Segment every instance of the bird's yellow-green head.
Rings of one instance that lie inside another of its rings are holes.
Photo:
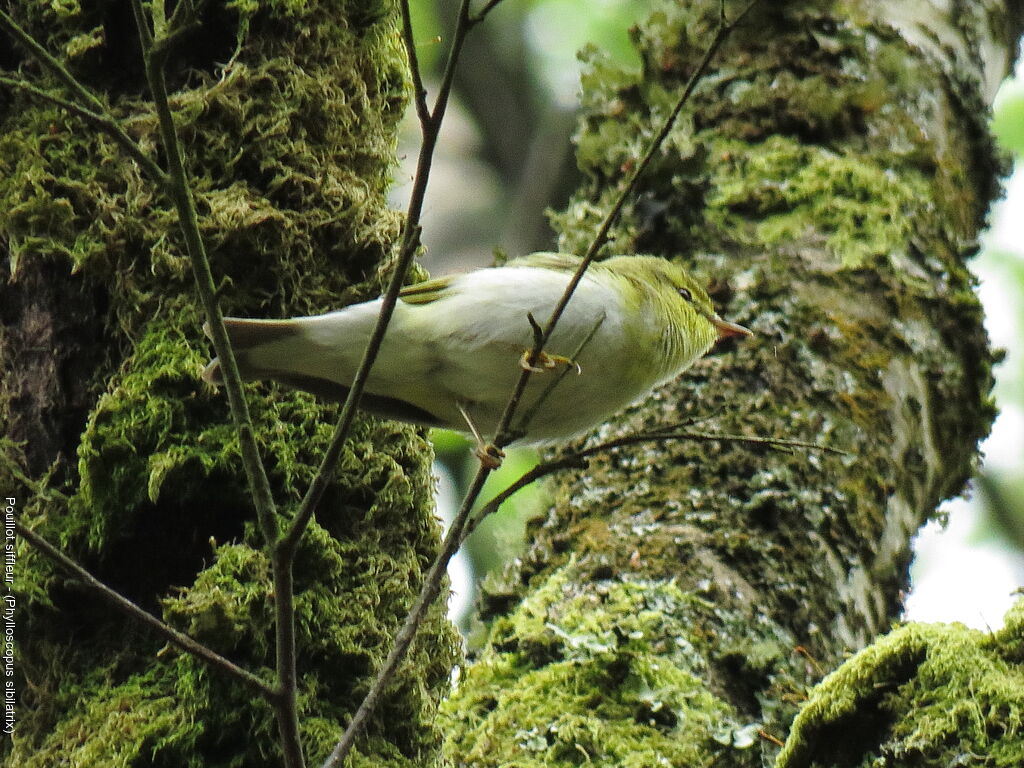
[[[599,263],[599,268],[620,281],[628,314],[635,320],[634,329],[638,344],[659,349],[666,366],[666,374],[686,365],[705,353],[716,341],[732,336],[749,336],[752,332],[742,326],[724,320],[718,316],[706,291],[699,282],[678,265],[662,258],[646,256],[618,256]]]

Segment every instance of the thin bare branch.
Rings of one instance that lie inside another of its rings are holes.
[[[65,554],[61,552],[36,532],[19,521],[15,523],[16,532],[47,558],[66,570],[105,601],[134,619],[152,628],[168,642],[205,662],[212,668],[223,672],[236,680],[253,692],[272,702],[276,699],[276,692],[259,677],[235,664],[187,635],[166,624],[96,578],[87,570]]]
[[[208,318],[215,350],[221,362],[228,401],[239,438],[243,462],[260,525],[269,544],[277,540],[276,508],[254,436],[255,432],[245,399],[236,360],[230,345],[217,298],[217,293],[203,239],[199,228],[198,217],[184,165],[173,115],[170,107],[162,63],[150,56],[153,39],[140,0],[131,0],[140,37],[144,44],[144,63],[157,114],[168,165],[168,191],[176,208],[199,295]]]
[[[839,456],[850,457],[850,453],[841,449],[817,443],[775,437],[755,436],[726,433],[682,431],[674,431],[668,429],[624,437],[586,451],[587,455],[603,450],[640,442],[671,440],[679,439],[706,442],[719,441],[761,446],[778,449],[797,449],[814,450]]]
[[[494,512],[506,501],[519,491],[540,479],[561,470],[575,468],[584,468],[588,458],[579,453],[573,453],[545,462],[536,465],[522,475],[479,509],[476,515],[469,519],[463,529],[460,540],[460,545],[471,535],[485,518]]]
[[[192,27],[197,20],[196,13],[196,6],[189,0],[183,0],[176,4],[167,22],[167,34],[171,34],[184,27]]]
[[[21,44],[48,70],[85,104],[98,113],[106,112],[106,108],[102,100],[78,81],[66,68],[37,41],[23,29],[5,12],[0,9],[0,28],[4,29]]]
[[[282,741],[282,751],[286,768],[304,768],[305,760],[299,725],[297,695],[298,686],[294,610],[294,584],[291,558],[282,557],[279,547],[274,547],[272,562],[272,574],[274,590],[276,641],[276,665],[278,680],[275,712]]]
[[[535,342],[539,342],[542,339],[543,329],[538,322],[532,312],[527,312],[527,319],[532,331]]]
[[[427,101],[427,94],[423,83],[412,26],[411,13],[408,0],[401,0],[401,9],[403,41],[407,54],[413,86],[413,96],[415,107],[421,126],[421,130],[426,130],[431,119],[430,111]]]
[[[572,454],[573,458],[585,458],[628,445],[646,442],[660,442],[672,440],[686,440],[702,442],[723,442],[753,445],[782,450],[796,449],[811,450],[848,457],[849,453],[840,449],[822,444],[777,437],[753,436],[730,433],[675,431],[671,429],[640,433],[610,440]]]
[[[478,496],[489,473],[486,465],[481,464],[471,484],[468,492],[442,544],[442,549],[425,576],[422,589],[395,637],[393,647],[378,672],[369,691],[357,710],[337,745],[323,764],[321,768],[339,768],[349,754],[362,727],[375,708],[386,686],[406,654],[427,610],[438,596],[448,563],[460,546],[461,534],[473,505],[469,500]]]
[[[475,25],[483,21],[484,19],[502,0],[488,0],[482,8],[475,14],[471,15],[469,20],[471,25]]]
[[[154,51],[159,55],[165,55],[171,49],[187,34],[201,27],[201,21],[199,16],[207,0],[199,0],[194,4],[188,0],[184,0],[176,3],[174,8],[162,32],[154,41]]]
[[[383,691],[407,653],[427,609],[439,593],[441,583],[450,560],[460,546],[471,510],[492,469],[482,460],[444,540],[441,551],[428,571],[420,594],[395,637],[394,646],[375,677],[370,689],[323,768],[338,768],[349,753],[362,726],[375,707]],[[738,21],[720,28],[669,117],[602,223],[585,257],[544,329],[543,338],[538,339],[527,360],[528,365],[535,366],[546,343],[587,267],[605,241],[612,224],[635,187],[639,176],[644,171],[670,131],[672,125],[719,46]],[[502,448],[514,439],[509,427],[531,373],[524,370],[504,412],[494,440],[496,447]],[[464,0],[460,10],[458,28],[438,98],[447,98],[456,59],[466,31],[472,24],[468,11],[468,0]],[[435,129],[440,126],[433,119],[439,117],[436,109],[431,121]]]
[[[169,183],[168,191],[176,207],[198,291],[206,313],[215,350],[220,359],[229,406],[239,439],[242,458],[259,525],[271,554],[274,594],[277,686],[275,690],[274,708],[282,743],[282,752],[286,768],[303,768],[305,764],[300,735],[297,710],[297,684],[292,570],[290,558],[281,558],[278,543],[280,532],[275,502],[255,438],[255,431],[244,395],[240,373],[224,324],[210,265],[198,222],[198,216],[184,164],[182,150],[168,96],[164,65],[167,48],[158,46],[140,0],[130,0],[142,46],[146,76],[152,94],[168,164]],[[154,28],[167,29],[166,18],[152,20]],[[154,4],[155,12],[163,12],[162,4]]]
[[[81,117],[109,135],[121,146],[160,187],[165,187],[169,178],[158,164],[142,150],[141,146],[126,133],[119,123],[110,113],[104,102],[75,78],[70,72],[37,41],[16,23],[7,13],[0,11],[0,26],[16,39],[53,75],[74,95],[77,101],[68,100],[23,80],[0,76],[0,83],[24,91],[61,107]]]
[[[431,113],[431,120],[433,131],[439,132],[449,100],[451,89],[453,85],[457,66],[463,45],[466,37],[473,25],[469,12],[470,0],[463,0],[459,8],[454,35],[443,75],[435,101],[435,106]]]
[[[690,98],[696,86],[706,71],[711,60],[729,34],[759,0],[753,0],[731,23],[725,20],[724,11],[717,30],[703,57],[691,75],[675,105],[617,197],[611,209],[607,212],[575,273],[569,282],[560,300],[553,310],[545,326],[543,337],[530,352],[529,363],[534,366],[582,279],[585,272],[607,240],[611,228],[629,198],[670,132],[679,114]],[[511,429],[512,420],[528,384],[531,372],[524,369],[509,400],[498,426],[494,439],[495,447],[502,448],[518,436],[518,432]]]
[[[144,59],[147,59],[145,63],[148,70],[148,58],[153,48],[153,32],[150,25],[152,21],[147,16],[143,8],[140,0],[132,0],[130,2],[136,26],[138,36],[142,47]]]
[[[190,33],[199,28],[201,24],[197,21],[192,22],[173,29],[155,39],[152,55],[162,57],[166,57],[177,44]]]
[[[850,456],[848,452],[825,445],[785,438],[750,436],[726,433],[680,431],[677,425],[660,430],[629,435],[603,442],[585,449],[568,453],[535,465],[479,509],[476,515],[469,520],[462,535],[462,542],[466,540],[486,517],[494,512],[507,500],[518,491],[544,477],[565,469],[584,467],[590,458],[629,445],[647,442],[665,442],[675,440],[688,440],[702,442],[720,442],[762,446],[782,450],[799,449],[812,450],[844,456]]]

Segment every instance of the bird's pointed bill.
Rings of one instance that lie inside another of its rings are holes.
[[[747,328],[738,324],[726,321],[714,315],[710,320],[717,330],[718,336],[718,341],[730,337],[743,337],[752,336],[753,332]]]

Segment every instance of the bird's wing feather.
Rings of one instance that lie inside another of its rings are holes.
[[[453,279],[453,276],[443,276],[404,287],[399,294],[399,298],[407,304],[429,304],[449,294]]]
[[[581,259],[570,254],[551,252],[537,252],[508,261],[506,266],[521,266],[542,268],[564,273],[574,273],[579,266]]]
[[[399,293],[399,297],[404,303],[414,305],[429,304],[452,294],[452,287],[455,281],[461,275],[449,275],[431,279],[404,287]],[[568,254],[549,252],[537,252],[511,260],[504,266],[513,267],[531,267],[545,269],[555,272],[573,274],[581,263],[579,258]]]

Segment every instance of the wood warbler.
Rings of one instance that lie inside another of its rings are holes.
[[[535,341],[529,317],[546,322],[581,260],[559,253],[535,253],[500,266],[430,280],[404,287],[363,394],[362,408],[382,416],[423,425],[471,431],[482,445],[484,436],[492,436]],[[705,290],[678,265],[654,256],[618,256],[590,264],[534,369],[545,374],[531,376],[518,413],[534,412],[519,443],[535,444],[563,440],[591,429],[659,384],[673,378],[706,353],[719,338],[751,335],[750,330],[718,317]],[[278,320],[224,318],[243,379],[268,379],[334,399],[345,398],[379,314],[381,298],[317,316]],[[219,360],[214,358],[202,374],[212,384],[222,380]],[[562,365],[573,368],[560,376]]]

